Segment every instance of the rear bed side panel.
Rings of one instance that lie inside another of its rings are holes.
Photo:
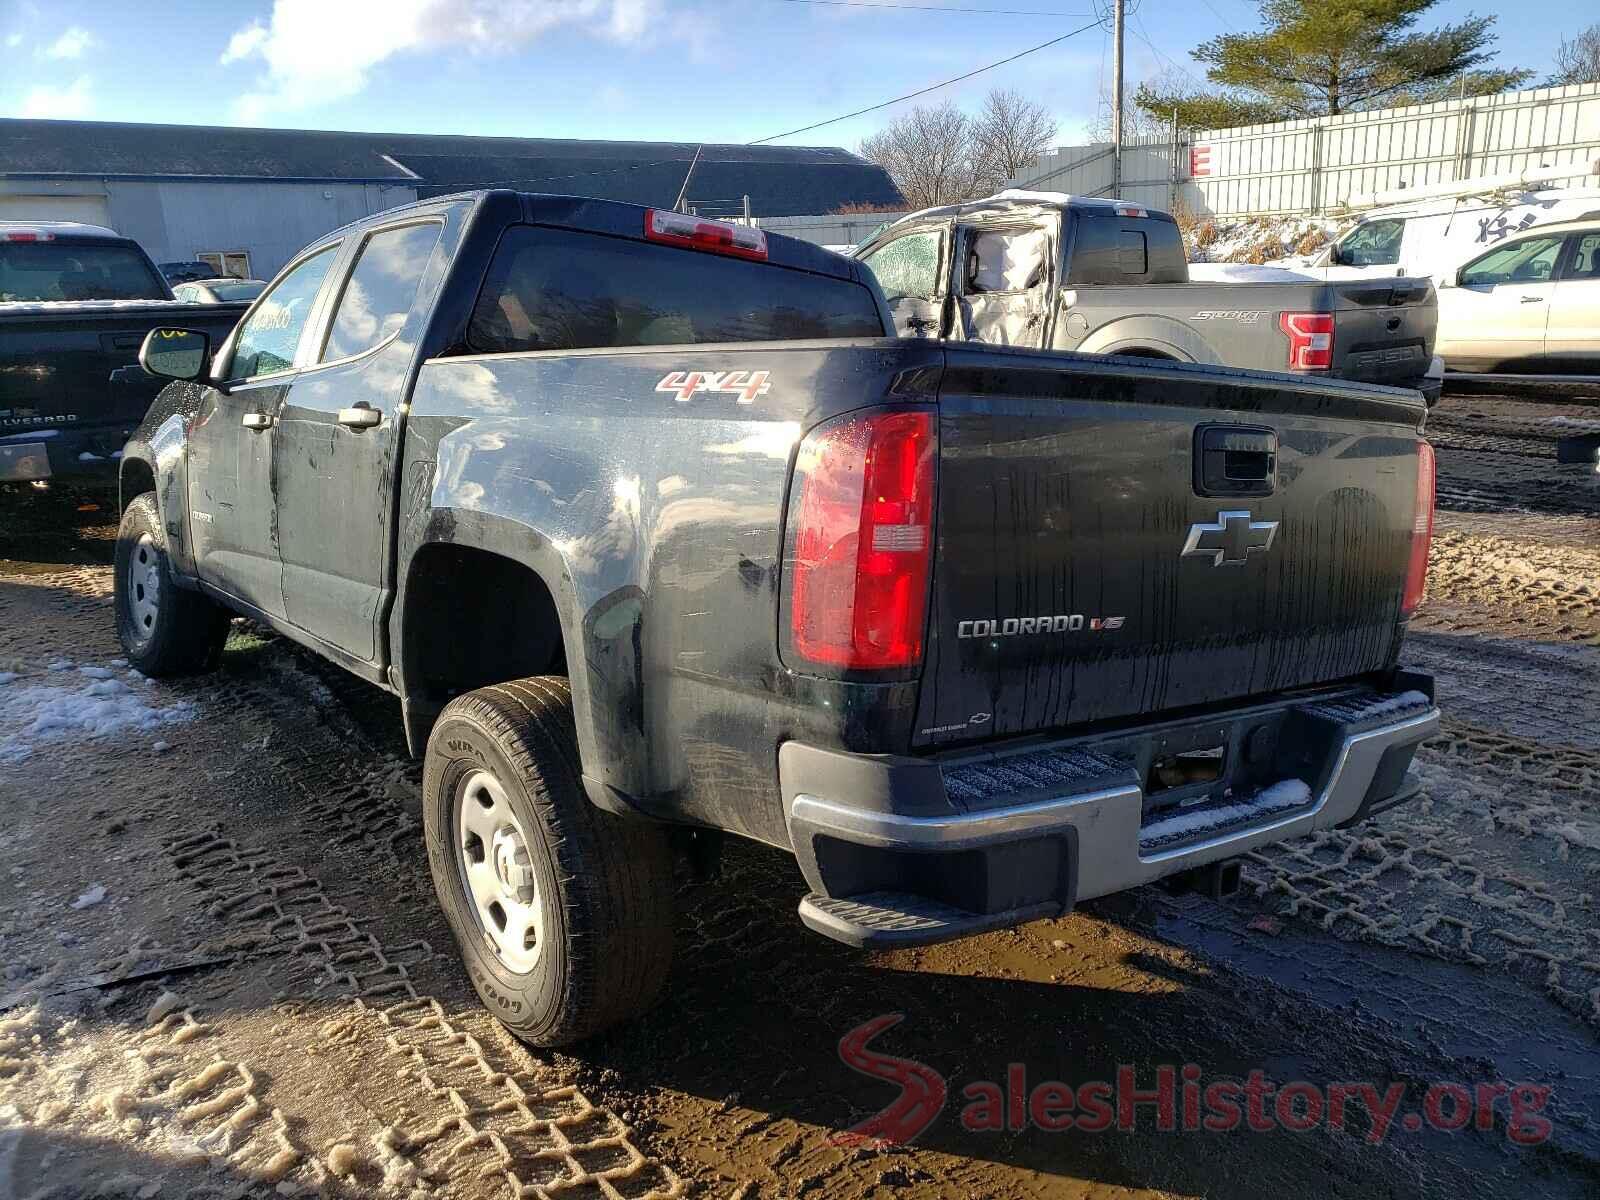
[[[1200,706],[1352,677],[1385,668],[1395,660],[1415,484],[1415,431],[1422,408],[1399,393],[1243,377],[1224,383],[1213,369],[1059,359],[1054,370],[1001,354],[952,349],[940,396],[940,499],[929,642],[914,743],[929,747]],[[1271,429],[1278,438],[1277,486],[1270,497],[1199,497],[1193,483],[1195,427],[1213,423]],[[1232,509],[1278,525],[1271,545],[1234,567],[1182,554],[1192,529]],[[1022,631],[1021,618],[1048,618],[1046,633]]]
[[[938,368],[940,348],[906,341],[865,341],[692,346],[441,358],[423,364],[413,395],[406,438],[399,577],[420,547],[434,541],[476,546],[512,556],[540,573],[563,615],[579,737],[586,771],[646,810],[730,829],[774,844],[788,845],[775,775],[777,747],[789,738],[867,752],[908,744],[916,694],[915,681],[876,685],[824,680],[789,672],[778,658],[777,620],[784,509],[793,455],[805,430],[838,413],[883,402],[903,373]],[[734,393],[698,393],[681,402],[663,382],[676,372],[768,371],[769,389],[745,404]]]

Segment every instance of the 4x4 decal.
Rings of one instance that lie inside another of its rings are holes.
[[[739,404],[752,404],[757,397],[770,391],[770,373],[764,370],[758,371],[733,370],[722,372],[671,372],[661,379],[655,387],[657,393],[672,393],[679,403],[687,402],[697,393],[720,393],[737,395]]]

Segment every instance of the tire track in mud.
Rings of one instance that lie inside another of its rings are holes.
[[[1423,748],[1416,765],[1425,785],[1425,797],[1358,828],[1318,832],[1307,838],[1246,854],[1244,880],[1252,898],[1284,916],[1308,920],[1330,932],[1422,952],[1442,959],[1502,968],[1541,988],[1561,1005],[1600,1028],[1600,925],[1596,916],[1595,880],[1600,877],[1600,775],[1594,756],[1576,748],[1542,745],[1447,720],[1442,735]],[[1540,879],[1527,875],[1529,849],[1537,860]]]
[[[627,1124],[571,1084],[546,1085],[460,1025],[440,1001],[417,988],[411,970],[433,956],[425,941],[388,947],[348,909],[332,901],[315,878],[212,830],[167,843],[171,867],[213,917],[299,957],[315,974],[321,991],[347,1001],[351,1009],[340,1032],[349,1039],[363,1023],[380,1031],[388,1056],[399,1061],[398,1076],[409,1084],[406,1099],[423,1111],[390,1122],[373,1146],[388,1190],[408,1191],[420,1184],[502,1179],[509,1195],[519,1197],[602,1196],[612,1200],[672,1200],[685,1194],[685,1181],[639,1149]],[[325,1175],[305,1182],[321,1187]],[[339,1027],[337,1015],[323,1027]]]
[[[1428,579],[1428,601],[1414,621],[1417,627],[1526,637],[1534,635],[1580,644],[1600,645],[1600,527],[1594,545],[1533,545],[1475,531],[1441,528],[1434,533]]]

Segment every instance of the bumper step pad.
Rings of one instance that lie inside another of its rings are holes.
[[[812,892],[801,900],[798,914],[808,927],[831,938],[859,948],[882,949],[935,943],[1014,925],[1043,916],[1058,914],[1062,905],[1052,902],[994,914],[973,913],[911,894],[884,891],[834,899]]]

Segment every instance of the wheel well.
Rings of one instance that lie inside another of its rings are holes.
[[[147,492],[154,491],[156,486],[154,472],[148,463],[138,459],[124,460],[121,471],[119,489],[119,513],[125,510],[135,497]]]
[[[564,674],[566,667],[559,615],[549,588],[534,570],[498,554],[468,547],[435,543],[419,550],[410,563],[402,619],[402,656],[407,694],[422,701],[440,704],[453,695],[498,682],[540,674]]]
[[[1114,353],[1120,356],[1170,361],[1180,361],[1170,353],[1146,347],[1133,347],[1118,350]]]

